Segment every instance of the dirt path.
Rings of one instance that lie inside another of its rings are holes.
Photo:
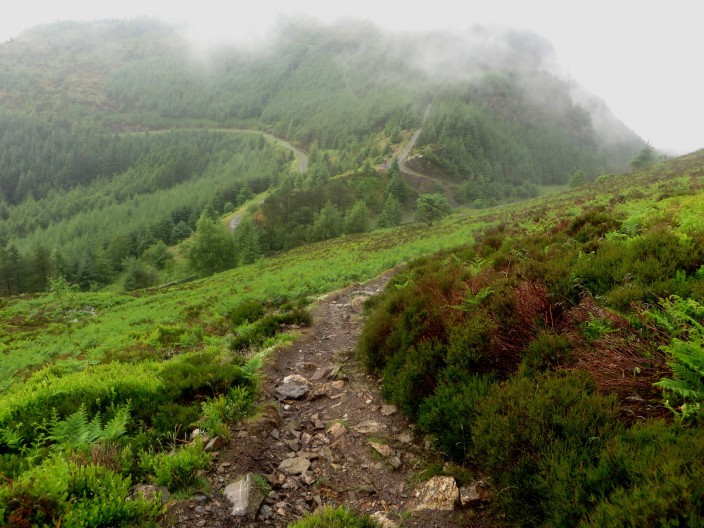
[[[208,476],[213,488],[211,496],[199,495],[172,507],[166,525],[179,527],[222,526],[254,527],[259,526],[282,527],[323,505],[346,505],[355,511],[367,513],[386,512],[389,518],[398,520],[403,514],[402,527],[413,528],[484,526],[474,512],[463,511],[414,513],[411,517],[404,514],[414,494],[415,477],[427,461],[427,449],[411,425],[394,407],[383,402],[378,379],[365,374],[354,353],[363,322],[361,312],[364,299],[381,291],[393,273],[389,272],[372,281],[330,294],[315,304],[314,323],[293,345],[277,352],[267,363],[261,401],[265,410],[261,419],[243,425],[233,433],[233,440],[218,453]],[[230,483],[248,471],[264,475],[273,488],[254,519],[232,516],[230,504],[221,491]],[[291,375],[308,389],[300,399],[281,396],[283,379]]]

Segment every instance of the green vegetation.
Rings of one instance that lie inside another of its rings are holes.
[[[494,205],[504,200],[536,196],[539,185],[568,184],[571,175],[580,172],[583,177],[592,181],[597,175],[620,169],[635,156],[642,143],[632,138],[617,145],[602,146],[591,124],[591,118],[585,109],[573,103],[565,82],[545,72],[522,73],[491,73],[478,82],[462,88],[447,89],[437,96],[416,148],[422,153],[422,161],[429,172],[438,172],[457,184],[455,195],[458,201],[480,207]],[[644,168],[640,162],[637,168]]]
[[[151,20],[58,24],[34,30],[0,47],[0,262],[2,296],[44,291],[55,273],[84,290],[96,290],[117,282],[129,291],[252,262],[267,253],[378,227],[397,226],[413,206],[415,196],[395,160],[407,131],[420,126],[422,110],[430,109],[418,149],[431,175],[453,184],[445,187],[450,199],[482,207],[506,200],[535,196],[542,185],[566,184],[570,175],[583,168],[591,180],[601,171],[622,169],[643,145],[632,133],[616,146],[603,144],[585,109],[571,102],[568,85],[541,71],[540,59],[535,57],[524,73],[489,73],[473,82],[443,83],[385,45],[387,37],[365,24],[347,24],[344,28],[288,26],[268,53],[254,59],[241,50],[223,49],[196,60],[176,32]],[[190,236],[204,211],[229,212],[269,189],[264,204],[254,203],[242,220],[243,233],[238,238],[239,258],[213,250],[210,256],[219,263],[190,258],[191,270],[178,261],[156,264],[148,250],[156,244],[176,245]],[[307,171],[292,170],[292,154],[300,160],[302,152],[263,130],[308,149]],[[398,41],[412,56],[412,44]],[[435,221],[421,210],[420,221]],[[383,162],[389,173],[374,169]]]
[[[377,528],[378,524],[372,520],[367,516],[361,516],[353,513],[343,507],[335,509],[327,507],[316,513],[307,516],[303,519],[289,525],[289,528]]]
[[[384,376],[383,394],[436,439],[436,444],[449,459],[491,476],[499,507],[515,524],[549,526],[698,525],[704,517],[699,483],[704,471],[701,456],[702,355],[704,232],[701,224],[688,221],[704,207],[700,178],[676,179],[675,173],[701,174],[704,158],[698,153],[620,178],[612,178],[563,196],[512,209],[512,223],[502,221],[504,214],[498,211],[495,224],[477,234],[475,242],[416,261],[392,281],[381,298],[374,301],[358,350],[369,369]]]
[[[252,413],[264,356],[312,321],[307,306],[316,295],[372,278],[400,264],[416,261],[397,275],[370,315],[359,350],[368,368],[384,376],[384,394],[431,435],[448,458],[490,473],[510,522],[549,525],[697,524],[702,517],[701,352],[704,293],[704,199],[701,192],[702,154],[663,163],[628,130],[617,144],[607,143],[582,107],[571,102],[568,85],[541,71],[538,57],[517,73],[484,71],[474,79],[448,82],[414,65],[412,42],[385,36],[363,23],[334,28],[287,25],[269,52],[255,60],[242,50],[223,49],[196,60],[173,30],[148,20],[58,24],[34,30],[0,47],[0,494],[0,526],[150,526],[158,521],[161,500],[135,494],[134,484],[151,482],[183,496],[207,485],[199,476],[210,463],[203,436],[229,438],[232,425]],[[293,526],[374,526],[370,519],[340,509],[321,512]],[[421,123],[426,123],[407,165],[421,175],[402,174],[397,158]],[[538,195],[542,187],[569,184],[573,191],[484,211],[477,209]],[[626,176],[595,176],[625,168],[630,159],[640,171]],[[472,206],[451,214],[450,202]]]

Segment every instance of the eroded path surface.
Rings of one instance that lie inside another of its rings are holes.
[[[323,505],[346,505],[354,511],[368,513],[385,512],[390,526],[423,527],[487,526],[474,510],[422,511],[408,515],[417,487],[416,475],[423,469],[428,449],[410,424],[394,406],[385,404],[381,397],[379,380],[365,373],[354,352],[363,323],[362,306],[365,299],[380,292],[391,276],[390,272],[367,283],[330,294],[317,302],[314,308],[314,324],[292,345],[278,352],[268,361],[261,403],[265,408],[263,418],[242,425],[234,431],[232,442],[221,448],[208,475],[213,487],[211,496],[199,495],[172,508],[167,521],[169,526],[189,527],[212,526],[265,526],[282,527]],[[259,473],[270,482],[271,491],[253,518],[231,516],[232,505],[221,493],[227,485],[248,472]],[[302,386],[305,395],[297,396],[295,386]]]

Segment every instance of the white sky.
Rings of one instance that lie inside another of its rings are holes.
[[[654,147],[674,153],[684,153],[704,147],[704,29],[704,2],[696,0],[592,0],[579,2],[563,0],[353,0],[343,4],[335,0],[204,0],[186,3],[174,0],[24,0],[0,11],[0,42],[16,36],[24,29],[59,20],[86,20],[112,18],[156,17],[188,28],[193,35],[212,40],[249,37],[262,34],[277,21],[279,15],[307,14],[323,20],[350,17],[371,19],[381,26],[396,30],[463,29],[476,24],[497,24],[535,31],[547,37],[556,49],[558,60],[572,78],[589,90],[604,99],[617,116]]]

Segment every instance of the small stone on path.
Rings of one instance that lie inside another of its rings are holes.
[[[417,498],[412,504],[411,509],[414,511],[426,510],[441,511],[453,511],[460,498],[460,493],[454,478],[447,476],[436,476],[425,482],[417,493]]]
[[[335,422],[327,431],[333,439],[337,439],[346,433],[348,429],[344,425],[339,422]]]
[[[369,442],[369,445],[379,454],[384,457],[389,457],[393,455],[393,451],[389,445],[373,442]]]
[[[389,416],[395,414],[398,410],[396,406],[394,405],[388,405],[384,404],[381,408],[381,414],[384,416]]]
[[[279,469],[285,472],[290,475],[299,475],[310,468],[311,463],[310,460],[304,457],[295,457],[284,460],[279,466]]]
[[[299,399],[305,396],[311,388],[307,379],[297,374],[293,374],[288,376],[283,379],[283,383],[275,387],[274,392],[275,397],[280,400],[289,399]]]
[[[353,426],[353,430],[359,433],[364,434],[379,434],[384,433],[387,429],[387,425],[374,421],[365,421]]]

